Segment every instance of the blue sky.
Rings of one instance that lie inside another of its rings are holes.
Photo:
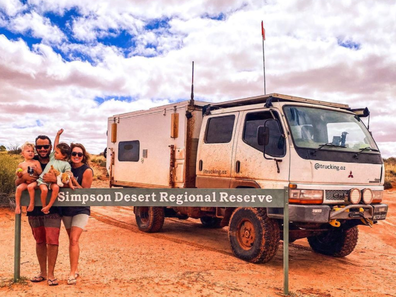
[[[371,111],[370,127],[384,157],[395,156],[396,147],[395,118],[396,107],[393,103],[396,93],[396,24],[394,20],[396,5],[393,1],[340,1],[278,0],[178,1],[170,0],[144,1],[64,0],[60,1],[38,0],[0,0],[0,144],[10,147],[20,145],[27,140],[33,141],[35,135],[45,133],[53,138],[59,128],[64,128],[63,140],[67,142],[76,141],[84,143],[92,154],[102,152],[106,145],[107,118],[115,114],[186,100],[190,98],[191,62],[195,60],[195,99],[212,102],[255,96],[263,93],[261,22],[263,19],[266,30],[266,84],[268,93],[280,93],[328,101],[346,103],[355,108],[368,106]]]

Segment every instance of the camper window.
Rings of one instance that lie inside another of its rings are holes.
[[[135,141],[128,141],[120,142],[118,146],[118,160],[120,161],[124,161],[135,162],[139,161],[140,142],[137,140],[133,140]]]

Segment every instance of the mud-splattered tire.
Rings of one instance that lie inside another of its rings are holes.
[[[344,257],[348,255],[353,251],[356,246],[358,239],[358,226],[353,227],[348,229],[338,228],[332,228],[331,230],[316,236],[308,237],[308,241],[311,247],[315,252],[320,253],[326,255],[337,257]]]
[[[280,237],[280,233],[279,226],[276,221],[269,218],[268,217],[265,209],[259,208],[237,208],[231,216],[229,226],[229,239],[233,253],[239,258],[254,263],[265,263],[271,260],[275,255],[278,248]]]
[[[135,213],[136,222],[140,231],[151,233],[157,232],[161,230],[164,223],[165,214],[164,213],[164,208],[160,207],[135,207],[134,211]]]
[[[220,223],[221,223],[221,219],[220,218],[205,216],[200,218],[202,225],[207,228],[221,228]]]

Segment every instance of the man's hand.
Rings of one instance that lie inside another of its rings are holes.
[[[50,172],[43,174],[43,181],[46,183],[55,183],[57,182],[57,178],[55,174],[56,173]]]
[[[16,187],[17,186],[23,183],[29,184],[33,182],[37,179],[37,177],[31,176],[27,172],[21,175],[23,176],[20,177],[18,176],[15,182]]]

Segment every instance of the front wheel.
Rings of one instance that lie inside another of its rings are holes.
[[[271,260],[275,256],[279,244],[280,236],[279,226],[275,220],[268,218],[266,210],[261,208],[237,208],[232,215],[230,219],[229,230],[229,239],[233,253],[239,258],[254,263],[265,263]]]
[[[315,236],[308,237],[308,241],[311,247],[315,252],[335,257],[344,257],[348,255],[353,251],[357,244],[358,238],[358,227],[354,225],[354,227],[347,229],[341,227],[337,228],[333,228],[319,235]]]
[[[139,229],[144,232],[151,233],[157,232],[161,230],[164,223],[165,213],[164,208],[160,207],[135,207],[134,209],[136,221]]]

